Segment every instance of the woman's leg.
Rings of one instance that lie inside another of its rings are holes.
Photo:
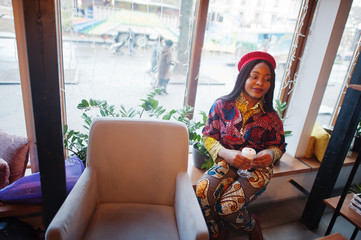
[[[207,224],[210,236],[210,239],[220,239],[223,226],[222,219],[219,217],[215,208],[219,199],[220,199],[223,193],[233,181],[233,179],[227,175],[231,174],[229,166],[226,161],[222,160],[209,169],[201,178],[197,183],[196,192],[197,197]]]
[[[247,178],[237,176],[231,187],[222,195],[222,197],[218,203],[219,207],[218,208],[224,209],[218,213],[222,216],[223,221],[232,226],[236,229],[244,231],[251,231],[255,224],[254,220],[247,211],[247,207],[249,203],[255,200],[258,196],[264,192],[272,176],[272,168],[266,168],[262,169],[251,171],[251,176]]]
[[[218,239],[223,223],[226,223],[239,230],[250,231],[252,230],[255,224],[251,217],[247,211],[246,206],[264,191],[272,175],[272,169],[268,168],[252,171],[250,178],[243,178],[238,176],[235,168],[231,167],[223,160],[222,160],[205,173],[202,178],[198,181],[196,192],[211,235],[211,239]]]

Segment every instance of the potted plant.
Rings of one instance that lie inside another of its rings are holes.
[[[200,169],[204,169],[208,170],[210,168],[214,165],[214,162],[208,151],[205,147],[202,141],[198,142],[193,144],[193,149],[192,154],[194,166]]]
[[[136,107],[138,108],[131,108],[127,109],[124,105],[117,106],[109,104],[107,101],[91,99],[89,101],[84,99],[78,104],[77,108],[83,112],[81,117],[83,118],[85,132],[82,132],[69,129],[67,125],[64,126],[64,148],[72,154],[70,155],[77,155],[82,160],[85,165],[88,142],[88,136],[93,117],[104,117],[143,118],[155,118],[165,120],[169,120],[173,119],[177,121],[185,123],[187,127],[189,135],[189,144],[192,145],[201,142],[201,136],[196,132],[203,127],[207,117],[205,113],[201,111],[202,121],[197,121],[190,119],[193,109],[191,106],[185,106],[184,108],[176,110],[174,109],[168,111],[162,106],[159,103],[155,98],[159,91],[157,88],[154,92],[149,93],[145,99],[141,99],[141,104]]]
[[[202,140],[202,135],[198,133],[198,129],[199,130],[205,126],[207,119],[207,115],[204,111],[200,111],[201,117],[202,115],[202,119],[201,121],[195,122],[194,127],[187,128],[189,129],[190,140],[190,144],[193,147],[192,152],[193,162],[194,166],[200,169],[204,169],[208,170],[209,168],[213,166],[214,162],[208,151],[205,147]]]

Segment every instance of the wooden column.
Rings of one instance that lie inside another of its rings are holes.
[[[64,158],[60,91],[58,50],[55,1],[51,0],[12,0],[22,2],[24,19],[26,44],[33,108],[37,148],[39,164],[41,182],[44,216],[44,223],[46,226],[50,223],[66,197],[66,188]]]
[[[191,52],[191,57],[190,61],[186,87],[185,100],[184,105],[189,105],[193,107],[195,106],[195,101],[197,90],[199,74],[200,65],[201,57],[201,53],[203,46],[206,25],[207,19],[209,0],[198,0],[197,5],[197,13],[198,11],[197,18],[195,24]]]

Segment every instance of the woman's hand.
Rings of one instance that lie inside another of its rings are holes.
[[[274,155],[273,151],[270,149],[264,149],[258,153],[253,161],[253,167],[256,168],[261,168],[269,166],[272,164]]]
[[[248,169],[248,170],[252,169],[252,165],[251,161],[242,155],[241,151],[223,148],[221,148],[218,153],[218,156],[227,161],[230,165],[235,167],[239,169]]]

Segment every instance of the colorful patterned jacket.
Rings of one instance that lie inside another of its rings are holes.
[[[285,151],[286,146],[282,121],[279,117],[276,111],[270,112],[264,112],[262,101],[258,102],[255,107],[247,110],[248,103],[241,94],[235,101],[229,102],[221,100],[217,100],[210,109],[206,125],[203,129],[203,139],[205,142],[205,146],[211,154],[214,160],[216,159],[219,149],[217,146],[222,146],[228,149],[242,150],[245,147],[249,147],[253,148],[258,152],[264,149],[272,149],[275,154],[274,161],[278,160]]]

